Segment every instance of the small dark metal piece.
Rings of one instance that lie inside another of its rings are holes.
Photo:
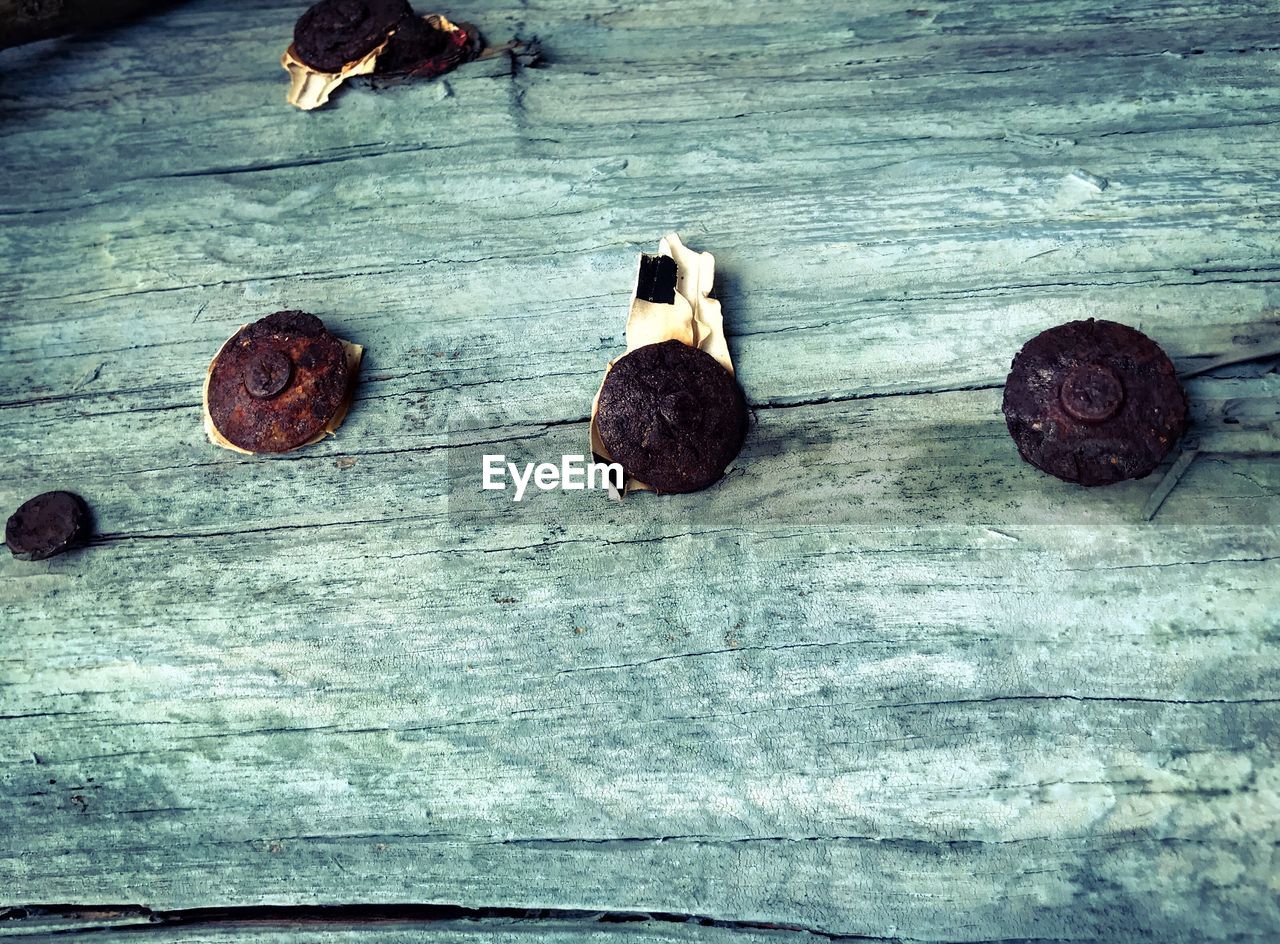
[[[7,521],[5,532],[6,545],[16,559],[31,561],[42,560],[67,550],[84,541],[88,518],[87,506],[79,496],[65,491],[51,491],[32,498],[19,507]]]
[[[1037,468],[1064,480],[1092,487],[1146,476],[1158,466],[1187,427],[1187,402],[1170,359],[1157,344],[1137,330],[1117,323],[1090,319],[1053,327],[1030,340],[1015,357],[1004,389],[1003,410],[1007,425],[1022,457]]]
[[[207,407],[214,426],[228,442],[250,452],[283,452],[299,447],[319,435],[345,404],[353,378],[344,346],[315,316],[299,311],[277,312],[243,328],[224,345],[210,368],[207,389]]]
[[[278,349],[266,349],[249,358],[245,365],[244,380],[245,387],[251,396],[261,399],[269,398],[278,394],[287,386],[292,374],[292,364],[288,356]]]
[[[674,259],[668,256],[641,254],[637,280],[636,295],[638,299],[659,304],[674,304],[677,269]]]

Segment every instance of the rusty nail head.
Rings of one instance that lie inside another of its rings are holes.
[[[343,343],[328,331],[320,319],[301,311],[280,311],[242,328],[221,350],[212,363],[207,384],[207,407],[214,426],[232,444],[253,453],[278,453],[297,448],[319,436],[347,401],[353,379]]]
[[[1024,461],[1063,480],[1091,487],[1146,476],[1158,466],[1187,427],[1187,401],[1172,363],[1159,345],[1137,330],[1115,322],[1089,319],[1052,327],[1028,341],[1015,357],[1004,389],[1003,410],[1008,428]]]
[[[258,399],[265,399],[273,397],[283,391],[290,381],[293,371],[292,361],[284,352],[274,349],[268,349],[255,353],[246,363],[244,369],[244,385],[249,394]]]
[[[1083,422],[1101,422],[1113,416],[1121,406],[1124,396],[1123,386],[1118,376],[1109,366],[1099,363],[1084,363],[1073,367],[1065,376],[1059,391],[1059,397],[1063,407],[1071,416]]]

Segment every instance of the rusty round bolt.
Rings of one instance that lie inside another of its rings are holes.
[[[5,537],[6,544],[15,558],[28,561],[42,560],[70,549],[86,540],[89,516],[87,506],[79,496],[65,491],[52,491],[38,495],[22,504],[6,522]]]
[[[248,359],[244,368],[244,385],[249,394],[259,400],[274,397],[285,389],[292,375],[292,363],[287,355],[278,349],[267,349],[257,352]]]
[[[218,432],[235,446],[253,453],[278,453],[294,449],[316,438],[345,406],[354,378],[343,342],[329,332],[319,318],[301,311],[280,311],[244,327],[223,346],[210,367],[206,391],[208,415]]]
[[[1160,464],[1187,427],[1187,401],[1171,361],[1157,344],[1139,331],[1114,322],[1089,319],[1048,329],[1026,343],[1014,359],[1004,390],[1003,409],[1009,431],[1023,459],[1040,469],[1063,480],[1091,487],[1146,476]]]

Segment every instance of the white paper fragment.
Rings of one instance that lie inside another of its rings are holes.
[[[341,72],[332,74],[319,72],[310,68],[294,56],[292,46],[282,55],[281,65],[289,73],[291,82],[286,102],[303,110],[310,110],[320,107],[329,101],[331,93],[347,79],[354,76],[374,73],[377,58],[387,45],[385,41],[361,59],[345,66]]]

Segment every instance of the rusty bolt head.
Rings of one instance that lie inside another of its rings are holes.
[[[1071,368],[1063,379],[1059,392],[1059,398],[1064,409],[1081,422],[1100,422],[1113,416],[1122,404],[1124,394],[1123,385],[1113,369],[1103,363],[1083,363]]]
[[[207,391],[208,413],[218,431],[231,443],[250,452],[282,453],[307,443],[322,432],[343,406],[353,379],[343,344],[315,316],[299,311],[277,312],[241,329],[221,350],[211,366]]]
[[[248,358],[244,367],[244,380],[245,388],[251,396],[260,399],[271,398],[283,391],[291,378],[293,369],[291,361],[287,355],[278,349],[266,349],[256,353]]]
[[[63,491],[51,491],[32,498],[19,507],[7,521],[5,532],[6,545],[16,559],[31,561],[42,560],[67,550],[83,542],[86,536],[89,517],[87,507],[79,496]]]
[[[1003,413],[1023,460],[1063,480],[1091,486],[1144,477],[1157,467],[1187,427],[1187,402],[1170,359],[1157,344],[1140,332],[1118,323],[1090,319],[1054,327],[1029,340],[1014,359],[1004,390]]]

